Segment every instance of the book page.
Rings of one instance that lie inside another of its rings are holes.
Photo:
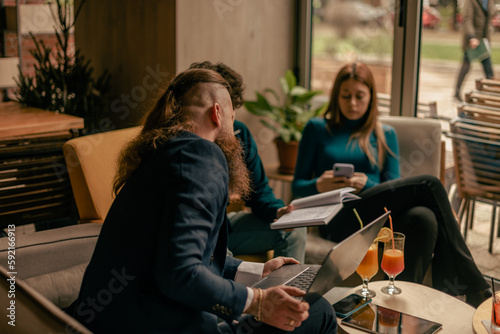
[[[313,207],[298,209],[296,209],[286,214],[281,217],[275,222],[270,225],[272,229],[278,229],[300,227],[307,226],[320,225],[324,225],[328,224],[333,217],[343,208],[343,204],[339,204]]]
[[[330,214],[331,210],[331,206],[320,206],[318,207],[312,207],[295,210],[291,212],[286,214],[280,218],[280,222],[284,222],[284,223],[296,221],[308,221],[312,220],[315,221],[325,219]]]
[[[345,187],[339,189],[306,197],[293,200],[290,204],[292,204],[296,210],[297,209],[308,207],[328,205],[342,203],[347,196],[350,200],[360,198],[356,195],[350,193],[355,190],[355,188],[349,187]]]

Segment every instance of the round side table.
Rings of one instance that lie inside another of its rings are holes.
[[[482,320],[491,320],[492,306],[492,298],[489,298],[480,305],[476,310],[473,316],[473,328],[475,333],[478,334],[487,334],[489,333],[484,326],[482,322]]]

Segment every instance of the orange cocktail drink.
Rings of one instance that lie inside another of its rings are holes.
[[[371,278],[377,273],[378,269],[378,240],[376,239],[371,245],[360,264],[359,265],[356,270],[357,274],[362,278],[363,284],[362,288],[354,292],[366,298],[372,298],[376,296],[375,291],[368,289],[368,283]]]
[[[378,271],[378,241],[372,244],[361,262],[356,270],[356,271],[361,278],[370,280]]]
[[[383,260],[382,258],[381,266],[382,270],[387,274],[391,276],[395,276],[401,273],[404,269],[404,255],[403,251],[397,249],[393,249],[389,248],[384,251]]]
[[[394,295],[401,293],[401,289],[394,285],[394,280],[397,275],[401,273],[404,269],[404,247],[405,235],[398,232],[394,232],[391,239],[384,243],[384,250],[381,265],[382,270],[387,274],[389,278],[389,282],[388,286],[382,288],[382,292],[387,294]]]
[[[379,242],[386,242],[392,237],[392,233],[390,229],[384,227],[380,229],[380,230],[377,236],[370,246],[368,250],[363,259],[359,265],[356,271],[362,279],[363,283],[362,288],[354,292],[366,298],[372,298],[376,296],[376,292],[372,290],[368,289],[368,283],[371,278],[377,273],[378,269],[378,248]]]

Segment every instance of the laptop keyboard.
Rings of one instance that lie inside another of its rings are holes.
[[[320,268],[321,267],[314,267],[312,268],[308,268],[300,274],[284,284],[285,285],[289,286],[296,287],[304,291],[308,291],[309,288],[317,274]]]

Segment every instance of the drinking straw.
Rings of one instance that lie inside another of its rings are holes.
[[[493,294],[492,300],[493,304],[492,310],[493,314],[493,319],[496,319],[495,310],[495,286],[493,277],[489,277],[491,278],[491,282]]]
[[[391,232],[392,242],[393,251],[395,251],[394,240],[394,233],[393,229],[392,218],[390,214],[389,215],[389,219]],[[388,209],[385,207],[384,206],[385,212],[388,212]]]
[[[361,229],[363,228],[363,224],[361,219],[355,208],[353,208],[353,210],[360,224]]]

